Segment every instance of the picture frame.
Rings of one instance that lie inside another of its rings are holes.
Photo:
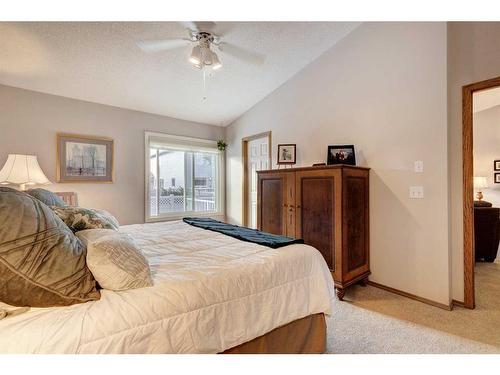
[[[500,160],[494,160],[494,171],[500,171]]]
[[[356,162],[354,145],[329,145],[328,148],[327,164],[330,165],[342,164],[351,165],[356,165]]]
[[[57,133],[57,181],[61,183],[113,183],[114,179],[114,142],[111,138],[92,136]]]
[[[278,151],[277,164],[281,165],[282,164],[296,164],[296,144],[278,144]]]
[[[494,183],[500,183],[500,173],[494,173]]]

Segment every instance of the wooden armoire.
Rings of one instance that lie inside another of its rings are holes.
[[[320,251],[329,267],[333,276],[337,296],[341,301],[345,294],[345,288],[358,282],[365,286],[370,273],[369,258],[369,168],[345,165],[326,166],[258,171],[257,225],[259,230],[271,233],[304,239],[305,243],[314,247]]]

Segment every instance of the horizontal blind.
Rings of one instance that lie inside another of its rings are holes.
[[[217,148],[217,142],[212,140],[208,140],[184,137],[159,134],[157,133],[147,133],[148,144],[150,148],[154,148],[192,152],[202,152],[220,154],[219,150]]]

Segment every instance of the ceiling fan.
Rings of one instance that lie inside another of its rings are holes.
[[[144,52],[160,52],[185,47],[191,44],[195,44],[189,57],[189,61],[195,68],[202,69],[206,67],[210,67],[215,70],[220,69],[222,64],[218,56],[214,50],[216,48],[223,53],[231,56],[250,64],[260,65],[265,61],[265,56],[259,53],[251,51],[231,43],[222,40],[225,35],[212,32],[217,25],[213,22],[179,22],[188,31],[188,36],[183,38],[156,40],[150,40],[137,42],[137,44]]]

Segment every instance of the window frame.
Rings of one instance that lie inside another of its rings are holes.
[[[190,137],[173,135],[161,132],[145,131],[144,136],[145,185],[144,196],[144,219],[145,223],[178,220],[188,216],[193,217],[210,217],[223,216],[225,211],[225,153],[217,149],[217,141]],[[216,181],[217,185],[216,192],[216,210],[208,212],[192,211],[188,211],[165,213],[155,216],[151,216],[149,196],[150,186],[149,176],[150,174],[150,137],[164,138],[166,143],[170,142],[174,142],[187,147],[196,147],[193,145],[202,145],[215,151],[218,157],[218,168],[216,168]]]

